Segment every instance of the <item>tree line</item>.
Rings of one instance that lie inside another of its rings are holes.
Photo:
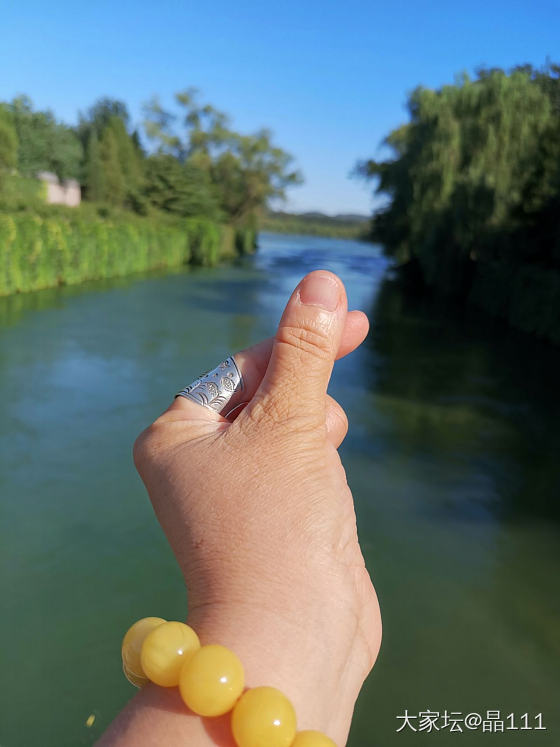
[[[421,285],[438,292],[472,302],[509,321],[513,325],[560,342],[560,66],[551,63],[541,70],[521,65],[507,72],[497,68],[479,70],[473,79],[465,75],[435,91],[418,86],[408,98],[409,121],[389,134],[383,143],[391,154],[385,160],[366,160],[357,165],[358,174],[375,182],[375,192],[385,198],[385,205],[372,217],[371,238],[383,244],[388,255],[394,257],[404,269],[403,274],[417,286]]]
[[[301,175],[294,166],[292,157],[274,143],[271,132],[265,128],[248,135],[235,131],[227,114],[200,100],[199,92],[192,88],[176,94],[175,101],[178,113],[164,109],[156,97],[145,105],[142,131],[132,128],[127,106],[120,100],[101,98],[85,113],[80,114],[77,126],[72,127],[58,121],[51,111],[36,111],[29,97],[21,96],[9,102],[0,103],[0,190],[14,172],[23,177],[34,177],[39,171],[52,171],[61,179],[75,178],[81,183],[85,200],[146,215],[152,212],[162,212],[182,217],[202,217],[235,226],[252,225],[269,198],[282,198],[287,187],[301,182]],[[150,147],[143,147],[143,135]]]
[[[255,250],[258,217],[269,199],[283,196],[285,188],[302,181],[290,155],[275,145],[271,133],[264,129],[249,135],[236,132],[224,113],[201,101],[196,90],[190,89],[175,95],[178,113],[165,110],[156,97],[145,106],[142,132],[132,127],[126,104],[115,99],[101,98],[71,127],[57,120],[51,111],[37,111],[25,95],[0,104],[0,296],[9,294],[185,264],[209,265]],[[79,208],[45,204],[41,182],[35,177],[42,171],[54,172],[61,180],[78,179],[84,199]]]
[[[332,216],[317,212],[311,212],[295,214],[283,211],[269,211],[264,213],[259,223],[261,230],[277,233],[323,236],[333,238],[344,238],[362,240],[367,240],[368,235],[369,221],[368,217],[354,214],[343,214]]]

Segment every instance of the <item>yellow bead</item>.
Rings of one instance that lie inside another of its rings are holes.
[[[233,734],[237,747],[290,747],[296,734],[296,717],[294,709],[290,701],[277,689],[270,687],[257,687],[244,693],[237,703],[233,711],[231,721]]]
[[[231,710],[244,689],[244,672],[240,659],[231,651],[222,645],[208,645],[202,647],[186,662],[181,671],[179,686],[180,692],[183,700],[190,710],[202,716],[216,716],[224,714]]]
[[[121,649],[123,668],[125,675],[130,682],[137,687],[141,687],[147,684],[148,680],[142,668],[140,659],[142,645],[146,637],[153,629],[167,621],[158,617],[147,617],[139,620],[132,625],[124,636]]]
[[[290,747],[336,747],[335,742],[321,732],[312,730],[297,732],[295,739]]]
[[[164,623],[153,630],[147,635],[142,646],[141,655],[141,663],[144,673],[152,682],[165,687],[178,686],[180,672],[183,665],[200,647],[200,642],[194,630],[184,623],[172,621]]]

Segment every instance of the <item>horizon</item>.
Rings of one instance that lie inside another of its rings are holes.
[[[202,99],[229,114],[235,128],[248,133],[265,126],[273,131],[275,143],[293,155],[306,183],[289,191],[287,203],[275,203],[273,209],[296,213],[321,212],[330,216],[349,213],[370,215],[375,203],[371,185],[349,176],[357,161],[381,155],[383,137],[407,120],[406,95],[418,85],[437,89],[465,70],[470,76],[479,66],[509,68],[522,63],[541,68],[557,49],[558,5],[549,1],[519,7],[500,1],[489,7],[479,1],[469,5],[468,16],[438,0],[428,10],[403,1],[390,8],[366,8],[357,0],[350,0],[343,10],[338,4],[310,2],[302,8],[292,0],[273,10],[251,2],[234,11],[220,0],[212,11],[167,0],[156,11],[146,2],[112,8],[106,0],[78,10],[66,0],[49,9],[35,1],[4,10],[5,21],[0,32],[0,65],[11,73],[0,81],[0,101],[22,94],[29,96],[37,110],[51,109],[56,118],[71,125],[99,98],[105,95],[126,102],[133,127],[141,125],[141,105],[157,93],[164,107],[172,109],[173,93],[192,85],[200,89]]]

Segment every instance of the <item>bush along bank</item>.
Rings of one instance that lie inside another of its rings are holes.
[[[0,295],[31,291],[66,284],[75,284],[88,280],[111,278],[149,270],[191,264],[211,266],[223,259],[233,258],[250,247],[254,249],[254,238],[251,230],[220,225],[206,218],[192,218],[174,222],[137,217],[131,214],[106,220],[92,220],[79,215],[55,215],[51,217],[23,213],[18,215],[0,214]]]

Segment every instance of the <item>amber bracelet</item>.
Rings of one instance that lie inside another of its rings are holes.
[[[221,645],[201,645],[196,632],[186,624],[154,617],[140,619],[130,627],[122,642],[123,670],[128,680],[137,687],[142,687],[150,681],[164,687],[178,687],[183,701],[192,712],[205,717],[221,716],[231,711],[231,729],[237,747],[337,747],[330,738],[318,731],[308,730],[297,732],[295,711],[289,699],[274,687],[257,687],[245,690],[245,679],[242,663],[233,651]]]

